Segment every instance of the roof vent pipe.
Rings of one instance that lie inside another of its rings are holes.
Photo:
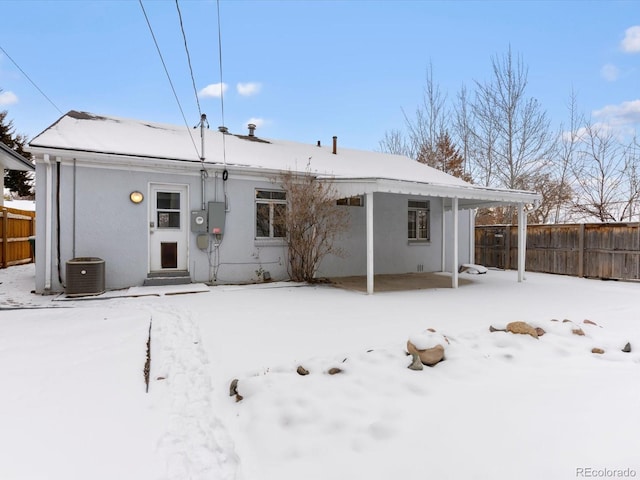
[[[228,128],[225,126],[219,126],[218,129],[219,132],[224,133],[228,133]]]
[[[319,139],[317,142],[317,147],[321,147],[321,142]]]
[[[255,136],[255,133],[256,125],[252,123],[249,123],[248,126],[249,134],[247,134],[251,137]]]
[[[337,154],[337,136],[333,136],[333,149],[332,153],[335,154]]]

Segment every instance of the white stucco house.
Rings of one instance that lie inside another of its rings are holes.
[[[195,282],[230,283],[255,281],[259,272],[268,271],[273,280],[287,279],[287,250],[279,229],[273,224],[274,212],[286,206],[286,199],[277,179],[285,171],[312,172],[318,180],[332,182],[351,218],[349,231],[340,238],[340,245],[347,254],[345,258],[328,257],[322,262],[318,276],[366,275],[368,292],[374,291],[374,274],[392,273],[450,271],[453,288],[457,286],[459,264],[473,262],[474,209],[484,206],[516,205],[519,210],[521,247],[524,247],[525,208],[539,201],[540,196],[531,192],[482,188],[401,156],[341,148],[335,138],[326,145],[266,139],[257,137],[253,127],[239,135],[222,128],[204,130],[70,111],[30,142],[30,150],[36,159],[37,236],[36,292],[61,292],[64,288],[65,262],[80,257],[104,259],[107,289],[141,285],[159,277],[176,277]],[[523,279],[524,258],[521,254],[517,279]]]

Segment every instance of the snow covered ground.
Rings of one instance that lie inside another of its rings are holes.
[[[146,291],[150,296],[64,301],[33,295],[33,264],[0,270],[0,433],[0,478],[8,480],[137,479],[237,479],[252,480],[437,478],[442,479],[543,479],[640,477],[640,331],[639,284],[593,280],[528,273],[525,283],[516,283],[516,273],[490,270],[486,275],[463,275],[473,282],[458,289],[380,293],[370,296],[326,286],[303,286],[283,283],[249,286],[218,286],[200,293],[173,295],[159,289]],[[406,340],[429,327],[449,338],[445,362],[419,372],[407,369]],[[499,328],[518,319],[547,331],[541,338],[489,331],[489,325]],[[145,393],[143,374],[150,320],[152,361],[149,394]],[[237,378],[241,402],[229,395],[229,384]],[[303,377],[295,372],[299,365],[311,372]],[[330,368],[342,369],[338,374],[328,375]],[[621,352],[628,341],[633,351]],[[585,335],[571,333],[579,327]]]

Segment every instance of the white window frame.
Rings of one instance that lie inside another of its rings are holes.
[[[407,229],[407,233],[408,241],[413,243],[424,242],[429,242],[431,233],[430,220],[430,200],[408,200]],[[413,221],[415,225],[415,236],[412,237],[409,225],[411,221],[411,216],[414,216]],[[423,237],[421,233],[423,229],[420,227],[420,223],[421,213],[425,221],[424,230],[425,232]]]
[[[285,240],[286,234],[279,236],[275,236],[275,206],[280,205],[287,206],[286,193],[280,190],[256,189],[255,194],[254,232],[255,232],[254,238],[257,240]],[[259,205],[267,205],[269,209],[269,236],[258,236],[258,211]]]

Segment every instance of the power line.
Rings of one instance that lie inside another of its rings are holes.
[[[220,84],[221,117],[222,125],[223,127],[225,125],[224,106],[223,70],[222,61],[222,50],[221,29],[220,8],[220,4],[219,0],[217,0],[217,21],[218,31],[219,53],[219,62]],[[222,136],[223,156],[223,162],[226,167],[226,137],[224,132]]]
[[[221,102],[221,115],[222,125],[225,126],[224,109],[224,100],[223,77],[222,54],[221,26],[220,11],[220,4],[219,0],[217,0],[217,18],[219,50],[219,62],[220,84],[221,92],[220,96]]]
[[[182,107],[180,102],[163,57],[145,9],[142,0],[139,0],[139,2],[152,37],[164,69],[180,111],[185,125],[189,134],[191,140],[197,157],[200,158],[200,153],[199,153],[192,135],[188,124]]]
[[[4,49],[1,45],[0,49],[4,54],[20,71],[25,77],[44,97],[61,115],[65,115],[60,109],[38,86],[27,74]]]
[[[200,117],[202,117],[202,113],[199,101],[198,94],[194,77],[190,55],[189,51],[185,32],[181,13],[179,5],[177,0],[175,0],[177,11],[178,13],[180,26],[184,42],[184,45],[188,62],[192,83],[193,88]]]

